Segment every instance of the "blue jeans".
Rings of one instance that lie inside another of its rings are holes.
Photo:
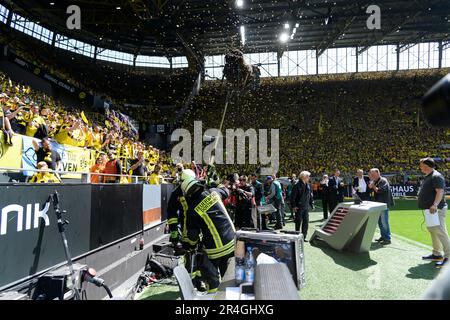
[[[274,213],[276,220],[277,227],[278,226],[283,226],[284,220],[283,204],[282,201],[275,198],[274,197],[274,201],[272,202],[273,206],[278,210]]]
[[[381,235],[381,237],[385,240],[391,240],[391,235],[389,223],[389,211],[387,208],[386,210],[381,212],[378,223]]]

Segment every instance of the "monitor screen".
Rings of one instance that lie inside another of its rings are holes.
[[[272,257],[279,262],[286,264],[289,270],[293,277],[294,281],[296,285],[299,283],[297,278],[296,251],[294,242],[285,242],[275,241],[256,239],[251,239],[245,238],[239,239],[239,237],[237,241],[241,243],[236,246],[246,248],[251,247],[255,261],[259,253],[263,253]]]

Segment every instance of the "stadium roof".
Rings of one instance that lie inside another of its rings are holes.
[[[67,36],[105,48],[137,54],[173,56],[186,55],[186,47],[201,55],[224,54],[229,47],[241,44],[241,26],[244,26],[245,41],[244,52],[251,52],[316,49],[321,53],[329,47],[358,47],[361,52],[373,45],[388,44],[397,44],[407,46],[411,43],[450,40],[450,1],[446,0],[327,0],[289,0],[285,1],[259,0],[110,0],[59,1],[42,0],[6,1],[6,5],[19,14],[39,22],[44,26]],[[81,30],[68,30],[66,26],[67,7],[74,4],[79,5],[81,9]],[[377,4],[381,10],[381,30],[368,30],[366,22],[370,15],[366,9],[373,4]],[[279,36],[284,33],[287,41],[282,43]]]

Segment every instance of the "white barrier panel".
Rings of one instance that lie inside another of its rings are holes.
[[[150,228],[153,224],[161,222],[161,185],[149,185],[143,184],[143,219],[144,229]]]

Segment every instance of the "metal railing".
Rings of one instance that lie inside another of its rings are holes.
[[[66,175],[80,175],[81,183],[91,183],[91,176],[114,177],[119,178],[119,182],[110,182],[111,183],[120,183],[120,178],[126,177],[129,184],[134,184],[145,183],[148,178],[147,176],[139,176],[123,174],[110,174],[91,172],[79,172],[63,171],[47,169],[46,170],[32,169],[12,168],[4,167],[0,167],[0,173],[9,173],[14,172],[18,173],[31,172],[37,173],[42,172],[46,172],[55,174],[59,179],[62,183],[62,179],[64,179],[64,183],[70,183],[70,180],[78,180],[76,179],[60,177]],[[169,178],[164,178],[164,182],[170,183],[175,179],[171,177]],[[28,183],[28,179],[31,178],[27,176],[27,180],[24,182],[17,181],[13,181],[13,183]],[[80,183],[80,181],[74,181],[71,183]],[[108,182],[98,182],[99,184]]]

